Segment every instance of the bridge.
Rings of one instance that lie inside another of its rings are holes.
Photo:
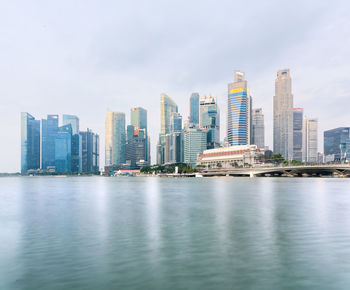
[[[202,177],[221,176],[248,176],[252,177],[259,176],[274,176],[297,177],[316,177],[329,176],[350,177],[350,165],[338,164],[340,165],[331,165],[325,164],[323,165],[311,165],[295,166],[259,167],[227,168],[204,169],[201,173]]]

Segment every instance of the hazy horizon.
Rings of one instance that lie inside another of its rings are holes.
[[[2,136],[0,155],[0,172],[14,172],[20,170],[20,112],[28,112],[38,119],[46,118],[46,114],[59,114],[62,122],[62,114],[70,114],[79,116],[81,130],[91,129],[100,135],[100,167],[104,167],[104,123],[107,110],[124,112],[129,125],[131,107],[142,107],[148,110],[148,126],[151,138],[152,164],[156,161],[155,149],[160,129],[160,94],[165,93],[176,102],[184,120],[189,114],[189,98],[192,92],[197,92],[202,96],[211,94],[217,96],[221,114],[221,141],[226,135],[226,110],[227,84],[233,81],[233,70],[244,71],[252,95],[254,108],[261,107],[265,116],[265,142],[272,150],[272,132],[274,83],[278,69],[290,68],[295,107],[302,107],[306,116],[319,118],[319,151],[323,153],[323,130],[350,125],[348,110],[350,103],[350,20],[347,13],[350,7],[347,1],[334,1],[331,6],[327,1],[272,1],[266,3],[259,1],[217,1],[213,3],[209,1],[132,1],[128,2],[94,1],[27,2],[21,1],[1,2],[0,7],[0,64],[0,120]]]

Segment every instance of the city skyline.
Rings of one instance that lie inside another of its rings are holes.
[[[69,5],[64,1],[50,9],[46,5],[40,8],[36,5],[8,3],[1,10],[1,24],[5,37],[0,40],[3,49],[0,72],[2,83],[0,87],[1,107],[1,127],[5,140],[2,146],[0,171],[14,172],[20,170],[20,159],[19,112],[27,112],[44,119],[47,113],[80,115],[82,128],[93,128],[101,137],[101,148],[104,148],[104,117],[107,109],[126,112],[133,106],[140,106],[148,110],[152,153],[152,161],[156,160],[154,148],[159,135],[159,94],[164,91],[178,103],[180,113],[185,120],[188,115],[188,97],[194,92],[204,95],[216,95],[221,111],[221,137],[225,136],[227,83],[232,80],[232,71],[238,69],[246,73],[254,100],[253,107],[263,107],[266,132],[266,144],[272,149],[272,100],[276,70],[287,67],[292,71],[294,104],[304,108],[307,115],[319,118],[319,151],[323,146],[323,130],[349,126],[347,111],[350,88],[347,73],[350,67],[350,57],[347,51],[350,22],[345,12],[350,4],[341,0],[331,7],[315,1],[302,4],[298,2],[282,6],[271,3],[271,7],[259,2],[250,5],[242,3],[236,4],[242,12],[242,19],[252,15],[265,15],[247,24],[243,28],[219,20],[236,6],[232,3],[203,4],[199,9],[200,13],[194,16],[192,12],[197,4],[171,6],[165,7],[154,1],[144,7],[151,17],[145,15],[141,10],[135,12],[131,4],[120,7],[117,18],[113,5],[94,18],[95,12],[102,9],[93,3]],[[237,48],[235,39],[227,39],[228,33],[236,38],[249,36],[249,40]],[[180,31],[174,38],[165,37],[164,31]],[[177,15],[182,15],[182,25],[190,29],[178,28]],[[132,12],[137,14],[136,23],[125,16]],[[55,11],[66,11],[65,20],[57,15]],[[101,165],[105,156],[101,150]],[[80,21],[75,18],[79,13]]]

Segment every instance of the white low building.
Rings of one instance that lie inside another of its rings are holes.
[[[237,146],[223,147],[218,148],[205,150],[202,154],[198,154],[197,159],[197,166],[203,166],[207,168],[225,168],[256,164],[258,161],[259,156],[264,154],[264,149],[260,149],[255,145],[241,145]]]

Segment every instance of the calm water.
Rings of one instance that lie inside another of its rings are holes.
[[[0,178],[0,289],[201,289],[350,289],[350,179],[276,178],[197,178],[181,179],[120,177],[116,178],[93,177],[53,178],[49,177],[27,178]]]

